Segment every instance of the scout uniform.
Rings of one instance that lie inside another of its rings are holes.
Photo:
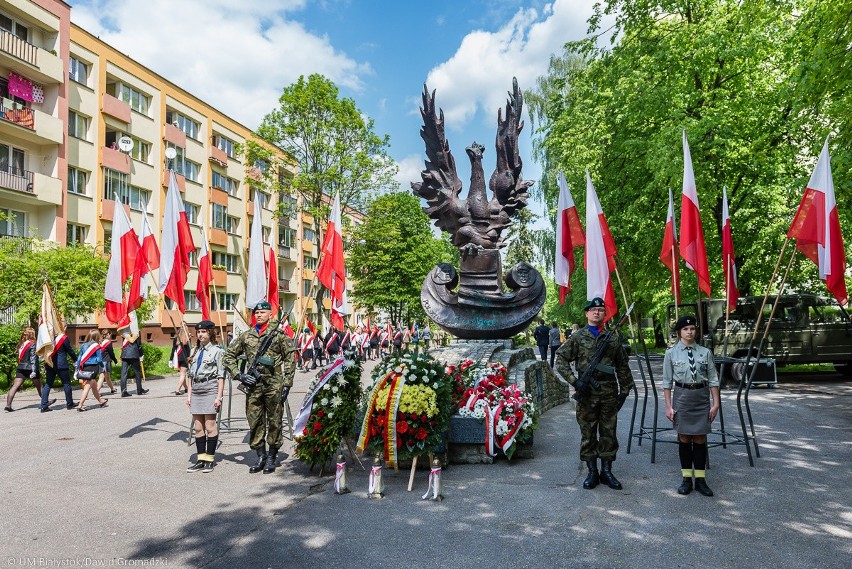
[[[617,414],[620,407],[619,397],[626,398],[626,394],[633,388],[633,377],[628,365],[628,358],[622,346],[620,334],[613,334],[594,374],[600,385],[600,389],[592,390],[590,394],[578,400],[576,407],[576,418],[581,431],[580,459],[587,463],[589,474],[584,483],[584,488],[591,489],[602,479],[612,488],[621,490],[621,485],[610,471],[619,446],[616,434],[617,426]],[[596,352],[598,342],[603,340],[604,332],[589,325],[575,333],[556,351],[556,370],[573,386],[583,373]],[[584,311],[605,306],[603,300],[596,297],[587,303]],[[597,458],[601,458],[601,474],[597,468]],[[577,370],[576,376],[571,368],[571,363],[575,363]]]
[[[191,384],[190,392],[190,411],[192,415],[216,415],[218,411],[215,405],[216,400],[219,399],[219,382],[224,380],[225,370],[223,362],[224,349],[211,341],[205,345],[200,345],[196,352],[185,361],[188,366],[188,380]],[[200,470],[204,472],[211,472],[214,460],[218,437],[218,432],[215,436],[206,435],[202,437],[196,436],[197,461],[195,465],[188,468],[186,472],[195,472]],[[196,325],[196,330],[215,330],[215,324],[209,320],[203,320]]]
[[[246,397],[246,415],[250,429],[250,447],[256,451],[258,456],[258,463],[249,470],[253,473],[262,470],[266,473],[274,472],[277,453],[283,442],[282,426],[283,410],[282,390],[292,386],[295,372],[294,347],[292,340],[283,333],[277,333],[276,337],[263,355],[258,365],[260,375],[256,384],[251,387]],[[227,349],[224,358],[225,369],[235,377],[242,375],[237,357],[243,354],[251,363],[264,338],[274,332],[271,321],[265,325],[253,327],[236,338]],[[254,310],[271,310],[271,305],[263,300],[255,306]]]

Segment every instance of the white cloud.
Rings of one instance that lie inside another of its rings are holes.
[[[369,64],[357,62],[334,48],[329,38],[309,33],[302,24],[287,18],[287,14],[303,8],[306,0],[265,0],[261,2],[235,2],[228,0],[97,0],[87,4],[75,4],[71,19],[89,32],[250,128],[255,129],[264,115],[275,108],[283,87],[292,83],[301,75],[320,72],[341,86],[357,91],[363,90],[362,76],[372,73]]]
[[[453,56],[430,71],[426,80],[430,90],[437,89],[437,103],[445,111],[447,129],[461,131],[479,114],[486,123],[496,125],[496,110],[505,105],[507,91],[511,90],[513,76],[517,77],[521,89],[532,88],[536,78],[547,73],[550,55],[560,52],[565,42],[585,37],[587,30],[587,19],[592,13],[592,3],[585,0],[558,0],[544,7],[540,15],[535,9],[521,9],[503,26],[495,32],[473,31],[466,36]]]
[[[424,161],[425,156],[420,154],[413,154],[405,157],[397,162],[399,169],[394,179],[399,183],[401,191],[410,191],[412,182],[421,182],[420,172],[425,168]]]

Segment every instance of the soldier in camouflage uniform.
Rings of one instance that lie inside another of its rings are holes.
[[[251,377],[241,372],[237,357],[244,355],[249,363],[253,360],[264,337],[274,332],[270,325],[271,305],[263,300],[254,307],[256,325],[236,338],[228,347],[224,357],[224,365],[234,378],[248,387],[246,399],[246,415],[250,429],[250,447],[256,450],[259,461],[248,470],[252,473],[260,472],[271,473],[276,469],[277,453],[283,442],[282,426],[283,404],[292,385],[295,371],[294,344],[283,332],[279,332],[258,363],[259,378]]]
[[[585,461],[588,468],[588,475],[583,484],[586,489],[595,488],[601,480],[613,489],[622,489],[622,485],[612,473],[611,468],[619,446],[616,435],[617,414],[633,385],[632,374],[628,366],[628,357],[623,348],[620,335],[614,333],[594,374],[601,387],[597,390],[588,385],[583,385],[579,380],[596,351],[598,339],[602,338],[605,309],[603,299],[596,297],[586,304],[585,309],[588,325],[574,333],[556,352],[556,369],[578,392],[578,401],[576,407],[576,416],[581,432],[580,459]],[[601,458],[601,472],[597,466],[597,458]],[[571,363],[576,364],[576,376],[571,367]]]

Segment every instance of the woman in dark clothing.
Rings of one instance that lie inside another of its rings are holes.
[[[107,329],[102,329],[101,332],[102,339],[100,343],[104,370],[99,379],[97,385],[100,391],[105,380],[112,394],[116,393],[114,387],[111,381],[111,371],[113,363],[118,363],[112,344],[114,340],[111,332]]]
[[[7,394],[5,411],[9,412],[13,412],[12,403],[16,393],[27,378],[31,379],[37,390],[41,396],[42,386],[40,375],[40,369],[39,360],[35,350],[36,346],[35,343],[36,337],[34,328],[28,327],[23,332],[18,347],[18,361],[15,378],[12,386]],[[47,404],[49,407],[55,400]]]
[[[173,345],[170,360],[171,364],[179,370],[179,376],[178,383],[174,392],[175,395],[180,395],[187,391],[187,380],[188,362],[191,349],[187,332],[184,328],[180,328],[177,335],[173,339]]]
[[[54,340],[54,349],[50,355],[51,365],[45,365],[45,384],[42,389],[41,404],[41,412],[51,411],[50,406],[52,402],[48,400],[50,392],[57,376],[61,381],[66,401],[66,409],[72,409],[76,406],[73,400],[69,361],[73,364],[78,357],[65,333],[60,333]]]

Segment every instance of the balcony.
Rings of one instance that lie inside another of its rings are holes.
[[[101,210],[100,219],[106,221],[113,221],[116,203],[114,200],[104,199],[101,202]],[[129,205],[122,204],[128,217],[130,216],[130,209]]]
[[[291,285],[291,281],[288,279],[279,279],[279,291],[282,292],[290,292]]]
[[[19,169],[14,167],[10,167],[5,170],[0,170],[0,188],[3,188],[34,195],[33,174],[32,172]]]
[[[37,82],[50,84],[63,83],[65,78],[63,62],[58,56],[34,45],[5,30],[0,30],[0,55],[4,66]]]
[[[215,146],[211,146],[210,149],[209,161],[214,163],[224,168],[227,167],[228,162],[228,158],[227,153],[223,150]]]
[[[249,167],[246,172],[246,177],[252,180],[260,182],[262,181],[263,177],[262,171],[256,167]]]
[[[227,286],[227,274],[226,270],[220,269],[212,269],[213,279],[213,284],[217,287],[223,287],[223,288]]]
[[[180,148],[185,148],[187,137],[183,130],[180,129],[172,124],[166,123],[164,127],[164,139],[167,143],[171,143]]]
[[[37,110],[24,107],[7,99],[3,99],[0,103],[0,133],[8,133],[8,135],[34,144],[45,145],[49,143],[60,144],[64,138],[64,124],[62,120]]]
[[[182,192],[185,192],[186,188],[186,178],[182,175],[175,172],[175,176],[178,189]],[[163,177],[162,184],[164,187],[168,187],[170,182],[170,170],[165,170]]]
[[[131,161],[129,155],[115,149],[108,147],[104,147],[102,150],[102,165],[107,168],[127,174],[131,174]]]
[[[113,117],[126,124],[131,123],[131,109],[130,105],[122,101],[111,95],[104,93],[102,100],[101,109],[102,113]]]
[[[209,228],[209,243],[212,245],[216,245],[224,247],[227,247],[228,243],[228,233],[223,230],[215,228]]]
[[[229,195],[223,189],[216,187],[211,187],[210,196],[210,203],[212,203],[226,207],[229,205]]]

